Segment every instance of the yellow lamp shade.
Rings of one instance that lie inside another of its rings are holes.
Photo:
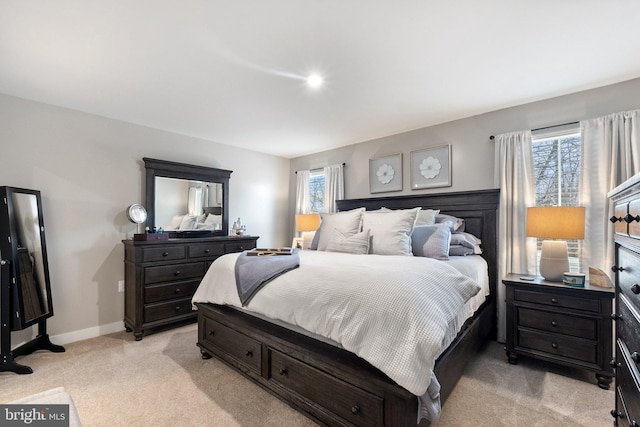
[[[296,214],[296,231],[301,232],[314,231],[318,229],[321,220],[320,215],[316,213],[310,214]]]
[[[527,209],[526,234],[528,237],[532,237],[556,239],[565,239],[569,240],[584,239],[585,217],[585,207],[554,206],[547,207],[531,207]]]

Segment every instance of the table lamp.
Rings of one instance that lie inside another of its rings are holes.
[[[585,207],[553,206],[547,207],[531,207],[527,209],[526,236],[548,239],[543,241],[539,268],[541,277],[549,281],[562,281],[564,272],[569,272],[568,250],[566,240],[584,239],[585,217]]]
[[[314,232],[319,228],[321,219],[319,213],[312,213],[310,214],[296,214],[296,231],[301,233],[302,241],[302,249],[307,249],[310,245],[314,235]]]

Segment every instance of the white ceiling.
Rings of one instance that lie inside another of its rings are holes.
[[[508,107],[640,77],[640,2],[633,0],[454,0],[181,0],[0,0],[0,92],[147,126],[286,157],[294,157]],[[302,79],[311,72],[321,73],[327,82],[321,90],[311,90]]]

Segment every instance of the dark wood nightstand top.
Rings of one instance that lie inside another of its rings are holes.
[[[590,285],[588,279],[585,283],[585,287],[581,287],[566,285],[561,282],[553,282],[544,280],[541,276],[532,276],[524,274],[509,273],[503,278],[503,282],[508,282],[519,285],[531,285],[532,288],[544,288],[544,287],[560,289],[567,289],[579,291],[603,293],[604,294],[610,294],[607,296],[613,299],[615,295],[615,290],[613,287],[607,288]],[[524,277],[533,277],[533,280],[526,280],[521,278]]]

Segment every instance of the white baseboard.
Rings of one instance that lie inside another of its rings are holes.
[[[124,330],[124,325],[122,321],[113,323],[71,332],[57,335],[51,335],[50,338],[52,343],[60,345],[68,344],[74,342],[92,338],[99,336],[117,332]]]

